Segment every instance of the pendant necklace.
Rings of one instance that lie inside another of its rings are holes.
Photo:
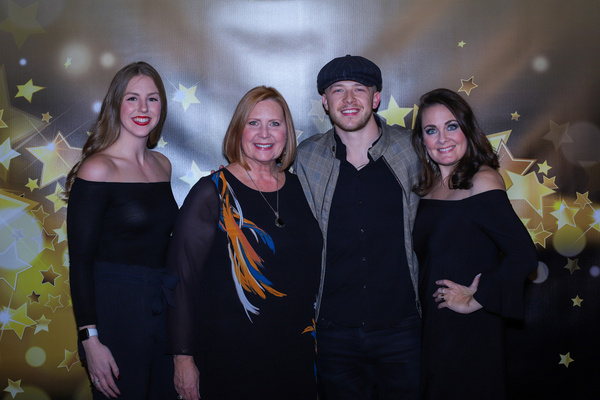
[[[274,209],[260,190],[249,173],[250,172],[246,169],[247,174],[250,179],[255,187],[269,207],[273,212],[276,218],[275,219],[275,225],[279,228],[283,228],[285,225],[284,221],[280,218],[278,210],[279,210],[279,190],[278,181],[279,175],[277,171],[277,192],[276,190],[277,205],[276,203],[277,210]]]

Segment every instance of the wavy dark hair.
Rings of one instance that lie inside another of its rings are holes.
[[[412,143],[422,165],[422,169],[418,184],[412,190],[420,196],[424,196],[430,192],[440,174],[439,167],[427,154],[423,137],[423,128],[422,119],[424,111],[435,105],[442,105],[448,108],[455,118],[466,138],[467,142],[466,153],[456,165],[448,183],[450,189],[468,189],[472,187],[472,178],[482,165],[486,165],[494,169],[500,168],[498,158],[480,126],[469,104],[457,93],[449,89],[439,88],[426,93],[420,98],[419,106],[412,135]]]
[[[258,86],[247,92],[242,98],[238,104],[228,127],[223,142],[223,152],[225,156],[230,163],[238,162],[244,169],[249,169],[242,148],[241,138],[243,133],[244,127],[251,112],[258,103],[265,100],[272,100],[281,106],[284,115],[287,132],[286,143],[282,153],[279,157],[277,161],[280,165],[280,170],[285,170],[290,166],[295,157],[297,145],[295,130],[290,110],[283,96],[275,89],[271,87],[262,86]]]
[[[120,117],[120,110],[127,86],[131,79],[137,76],[146,76],[152,79],[158,90],[161,103],[161,112],[157,125],[149,134],[146,145],[150,149],[154,148],[158,143],[167,114],[167,98],[163,82],[157,71],[148,63],[141,61],[128,64],[116,73],[110,84],[97,119],[91,129],[90,134],[82,150],[82,158],[76,163],[67,176],[64,197],[68,199],[71,188],[81,165],[87,158],[111,146],[119,137],[121,124]]]

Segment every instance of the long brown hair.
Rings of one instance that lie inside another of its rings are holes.
[[[259,102],[266,100],[273,100],[281,106],[284,115],[287,131],[286,144],[281,155],[278,160],[280,164],[280,170],[284,170],[288,168],[294,160],[297,146],[296,139],[296,135],[290,110],[283,96],[275,89],[271,87],[259,86],[252,89],[245,94],[240,101],[237,106],[224,138],[223,145],[223,152],[225,156],[230,163],[238,163],[247,170],[249,168],[242,150],[241,139],[246,122],[250,113]]]
[[[67,176],[64,196],[68,199],[70,191],[82,163],[89,157],[111,146],[119,137],[121,124],[120,117],[120,109],[128,83],[134,77],[142,75],[151,78],[157,87],[161,103],[161,111],[159,120],[156,126],[149,134],[146,145],[150,149],[155,147],[160,137],[167,113],[167,101],[166,94],[162,79],[156,70],[146,62],[139,61],[127,65],[117,72],[112,80],[102,104],[100,112],[96,121],[92,127],[91,132],[82,150],[82,158],[76,163]]]
[[[425,110],[434,105],[443,105],[454,115],[468,143],[466,152],[456,165],[448,183],[450,189],[468,189],[472,187],[472,178],[482,165],[487,165],[494,169],[499,169],[499,161],[491,145],[480,127],[471,107],[462,97],[455,92],[448,89],[439,88],[426,93],[421,97],[412,135],[413,146],[422,164],[422,170],[419,182],[412,190],[422,197],[431,191],[440,173],[439,166],[427,156],[423,135],[422,117]]]

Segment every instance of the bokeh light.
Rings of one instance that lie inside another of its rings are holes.
[[[46,352],[40,347],[35,346],[28,349],[25,355],[26,360],[28,364],[34,367],[38,367],[44,364],[46,360]]]

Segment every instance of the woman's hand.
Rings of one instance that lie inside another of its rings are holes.
[[[463,314],[469,314],[483,308],[482,305],[475,300],[473,296],[477,290],[481,274],[478,274],[474,279],[472,283],[469,287],[463,286],[446,279],[437,281],[436,284],[442,286],[432,295],[439,304],[437,309],[448,308],[455,312]]]
[[[199,372],[195,364],[192,356],[186,355],[178,355],[174,357],[174,385],[179,397],[185,400],[200,400],[199,389]]]
[[[110,350],[100,342],[96,335],[82,342],[85,351],[87,366],[91,381],[99,392],[108,397],[116,398],[120,393],[113,377],[120,379],[119,370]]]

